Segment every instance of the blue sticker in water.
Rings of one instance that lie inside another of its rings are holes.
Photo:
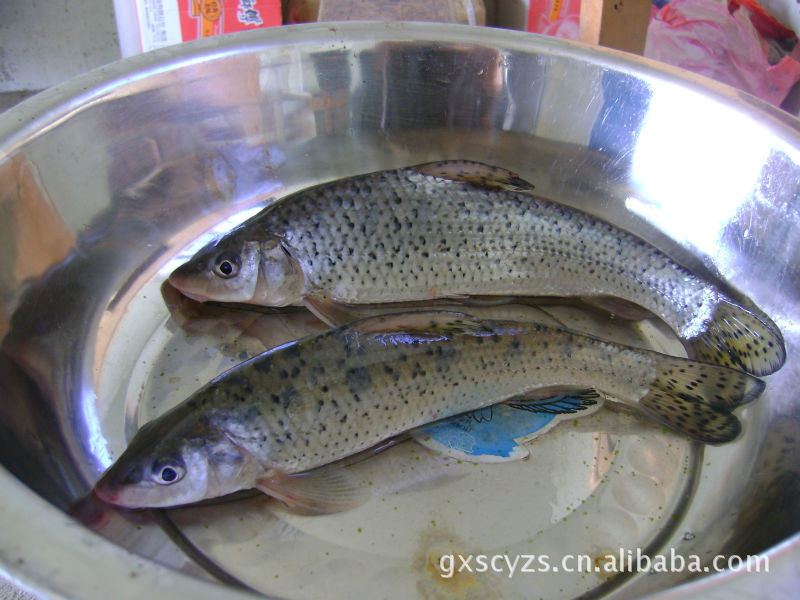
[[[563,420],[593,413],[602,406],[602,401],[595,393],[587,392],[579,394],[555,396],[549,399],[534,401],[511,401],[465,413],[424,426],[412,432],[414,439],[430,449],[460,459],[478,462],[503,462],[522,459],[528,456],[528,450],[521,444],[541,435]]]

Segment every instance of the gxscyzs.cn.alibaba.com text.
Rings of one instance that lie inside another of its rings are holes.
[[[714,573],[726,571],[769,572],[769,557],[760,555],[749,555],[745,557],[718,555],[703,559],[697,555],[681,555],[671,548],[668,554],[647,555],[639,548],[632,550],[619,549],[617,553],[611,552],[594,556],[586,554],[568,554],[556,559],[544,554],[441,554],[438,563],[439,576],[448,580],[461,573],[493,573],[505,575],[510,578],[522,574],[561,573],[595,573],[601,576],[611,576],[624,572]]]

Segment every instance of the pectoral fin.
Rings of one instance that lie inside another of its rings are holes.
[[[339,326],[365,317],[364,313],[360,312],[356,309],[346,305],[337,302],[325,296],[319,295],[310,295],[303,298],[303,303],[307,309],[324,322],[333,327]]]
[[[283,501],[292,511],[304,514],[326,514],[340,512],[354,508],[365,502],[369,495],[366,489],[349,474],[342,465],[335,463],[308,472],[290,475],[275,471],[256,480],[255,487],[264,493]]]

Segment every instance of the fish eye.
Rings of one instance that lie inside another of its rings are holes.
[[[237,275],[241,266],[241,259],[238,253],[231,252],[224,252],[217,256],[214,265],[214,272],[219,276],[226,279]]]
[[[176,482],[183,478],[185,474],[185,467],[179,459],[159,459],[152,464],[152,479],[157,483],[161,485],[168,485]]]

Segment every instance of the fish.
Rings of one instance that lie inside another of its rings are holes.
[[[535,196],[532,184],[500,167],[466,161],[445,161],[365,174],[309,187],[273,203],[220,239],[207,245],[169,275],[169,282],[192,299],[274,306],[305,305],[333,326],[353,319],[337,307],[480,296],[552,296],[591,299],[601,306],[623,307],[612,311],[624,315],[626,306],[644,309],[665,321],[681,340],[691,358],[737,368],[757,376],[771,375],[786,362],[784,339],[777,325],[748,299],[735,300],[716,285],[693,274],[657,248],[630,233],[588,213]]]
[[[103,501],[125,508],[166,507],[192,503],[254,488],[308,513],[338,512],[365,502],[358,487],[350,482],[339,462],[432,422],[505,401],[515,407],[536,403],[551,390],[597,391],[705,444],[724,444],[737,438],[743,426],[732,410],[759,397],[765,382],[739,370],[634,348],[535,323],[482,319],[449,310],[378,315],[311,335],[263,353],[226,371],[170,410],[141,427],[122,454],[94,486],[94,494]]]

